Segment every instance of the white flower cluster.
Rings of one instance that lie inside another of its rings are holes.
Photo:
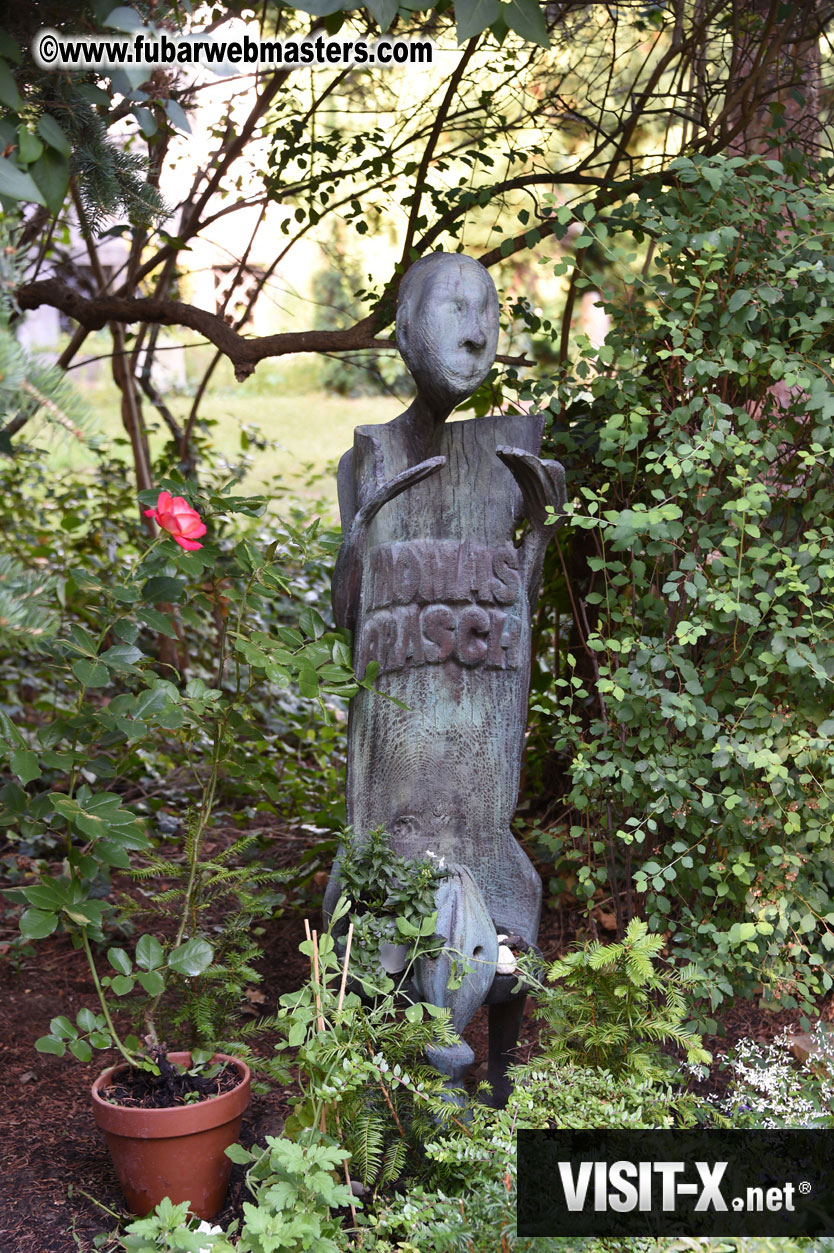
[[[762,1045],[748,1038],[738,1043],[736,1056],[729,1062],[735,1076],[731,1093],[717,1104],[721,1112],[735,1122],[771,1129],[788,1127],[805,1128],[834,1125],[834,1032],[820,1022],[814,1032],[807,1060],[800,1067],[790,1051],[794,1033],[788,1028],[770,1044]]]

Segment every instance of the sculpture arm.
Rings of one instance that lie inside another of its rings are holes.
[[[360,495],[365,497],[346,531],[336,562],[331,585],[334,616],[337,625],[353,631],[358,611],[362,576],[368,544],[368,529],[373,519],[382,507],[412,486],[438,471],[447,459],[442,456],[433,457],[403,471],[389,480],[385,480],[382,456],[378,441],[371,436],[374,446],[374,470],[373,483]],[[345,528],[344,512],[341,520]]]
[[[563,509],[566,499],[565,471],[560,463],[543,459],[524,450],[501,445],[495,449],[499,458],[511,472],[522,494],[525,515],[532,526],[522,542],[522,557],[528,596],[532,604],[537,596],[546,548],[556,530],[564,521]],[[548,508],[552,509],[557,516],[547,515]]]

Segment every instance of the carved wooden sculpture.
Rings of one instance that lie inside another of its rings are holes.
[[[488,272],[470,257],[436,252],[414,264],[402,282],[397,313],[397,342],[419,390],[409,410],[387,424],[356,428],[353,448],[341,460],[337,479],[344,540],[332,582],[336,622],[354,631],[354,664],[360,677],[372,659],[381,667],[375,685],[406,708],[361,689],[351,704],[348,737],[347,804],[349,822],[358,835],[382,826],[403,856],[444,856],[451,873],[438,892],[439,928],[451,951],[465,954],[469,971],[460,989],[448,990],[449,958],[422,962],[415,979],[422,998],[449,1007],[458,1033],[482,1003],[490,1003],[490,1079],[495,1100],[503,1104],[509,1091],[505,1072],[521,1018],[524,995],[512,995],[516,977],[496,974],[497,933],[515,934],[529,946],[536,942],[540,916],[541,880],[510,832],[518,791],[528,701],[531,621],[537,598],[544,552],[555,525],[545,509],[564,504],[564,472],[559,464],[538,459],[544,419],[529,415],[485,417],[446,425],[447,416],[483,381],[494,359],[498,333],[498,299]],[[463,1044],[432,1056],[432,1063],[456,1082],[473,1057]],[[324,906],[331,909],[338,891],[337,862]],[[513,540],[523,521],[529,525],[519,546]]]

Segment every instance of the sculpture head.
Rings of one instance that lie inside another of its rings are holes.
[[[499,312],[497,292],[488,271],[473,258],[465,255],[437,252],[420,259],[406,273],[399,291],[396,321],[396,334],[399,350],[415,380],[420,395],[445,417],[482,383],[493,363],[498,340]]]

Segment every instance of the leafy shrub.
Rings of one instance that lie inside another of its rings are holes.
[[[396,988],[402,987],[419,956],[438,953],[440,942],[435,936],[437,918],[435,891],[444,874],[442,860],[433,863],[431,857],[410,859],[397,854],[384,830],[370,831],[361,842],[348,831],[339,858],[339,881],[341,890],[351,901],[353,932],[351,975],[360,982],[368,995],[393,992],[396,984],[388,972],[397,976]]]
[[[532,704],[530,781],[563,793],[571,815],[568,826],[548,825],[540,835],[562,873],[574,874],[580,901],[612,900],[619,932],[638,914],[667,936],[672,959],[701,967],[702,1023],[715,1031],[714,1009],[736,992],[763,995],[767,1004],[811,1010],[815,997],[832,987],[834,864],[831,859],[834,636],[832,628],[834,391],[829,365],[834,347],[834,234],[827,183],[793,178],[775,161],[696,157],[673,160],[667,181],[653,181],[608,214],[586,209],[573,280],[577,291],[598,290],[612,322],[598,350],[585,341],[561,378],[530,385],[522,395],[554,413],[547,446],[566,462],[573,497],[543,593]]]
[[[447,1010],[414,1003],[403,1012],[390,992],[368,1004],[345,989],[345,965],[330,934],[307,940],[300,948],[311,961],[311,978],[299,991],[283,996],[278,1014],[259,1025],[280,1029],[279,1056],[290,1056],[301,1093],[281,1138],[269,1137],[264,1148],[228,1150],[233,1159],[246,1165],[254,1202],[246,1202],[244,1225],[216,1237],[215,1253],[227,1253],[236,1246],[258,1253],[268,1248],[400,1250],[421,1253],[562,1248],[562,1244],[518,1239],[515,1234],[516,1132],[518,1128],[577,1127],[663,1128],[693,1121],[695,1103],[681,1088],[673,1068],[649,1061],[644,1039],[672,1039],[685,1013],[686,979],[656,961],[657,945],[642,924],[635,924],[627,941],[598,962],[583,952],[571,965],[571,988],[562,1003],[549,987],[541,994],[563,1010],[557,1027],[548,1022],[540,1036],[541,1056],[513,1071],[515,1087],[503,1111],[473,1101],[464,1107],[449,1102],[441,1077],[424,1065],[426,1047],[452,1041]],[[614,979],[629,986],[638,1032],[624,1050],[604,1044],[592,1066],[584,1053],[568,1058],[557,1034],[575,1004],[571,1041],[589,1034],[585,1008],[596,991],[603,1019],[623,1018]],[[704,1060],[693,1037],[679,1031],[677,1037],[695,1060]],[[343,897],[334,911],[332,926],[336,931],[352,906]],[[131,1227],[163,1236],[163,1216]],[[618,1243],[577,1241],[575,1247],[602,1252]],[[399,916],[415,924],[421,917],[406,900]],[[649,1004],[654,993],[668,994],[663,1005]],[[605,1060],[618,1062],[623,1051],[627,1063],[606,1069]]]

